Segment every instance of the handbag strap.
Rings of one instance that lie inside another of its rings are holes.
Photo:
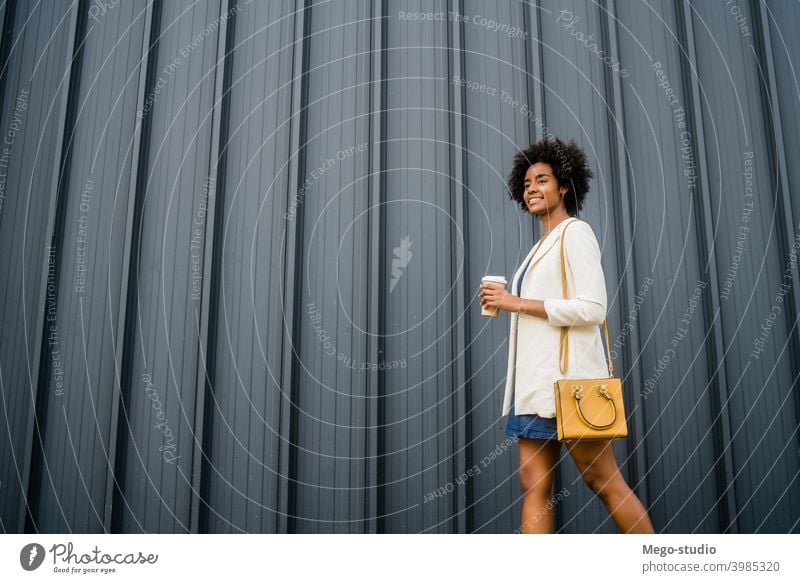
[[[559,345],[560,354],[559,363],[562,375],[565,375],[568,368],[568,344],[567,339],[569,326],[562,326],[561,331]],[[566,231],[568,224],[563,227],[561,237],[561,264],[562,286],[562,294],[564,299],[567,299],[566,282],[566,271],[564,249],[564,242]],[[613,363],[610,357],[610,346],[606,318],[603,322],[606,347],[607,351],[607,358],[609,374],[610,379],[613,375]],[[578,219],[569,222],[570,224],[577,221]]]

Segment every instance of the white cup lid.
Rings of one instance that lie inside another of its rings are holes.
[[[506,278],[503,276],[496,276],[491,275],[487,276],[483,276],[482,281],[494,282],[501,283],[505,285],[507,282]]]

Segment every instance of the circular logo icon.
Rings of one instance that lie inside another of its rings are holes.
[[[23,547],[20,553],[20,563],[23,569],[27,571],[32,571],[38,568],[43,562],[45,558],[45,550],[42,545],[35,543],[30,543]]]

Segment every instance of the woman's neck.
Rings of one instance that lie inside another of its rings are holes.
[[[558,213],[544,214],[539,217],[542,225],[543,231],[542,239],[548,235],[563,221],[570,218],[570,215],[565,211],[562,213]]]

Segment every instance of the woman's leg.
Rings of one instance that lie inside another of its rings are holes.
[[[645,509],[636,495],[628,486],[618,469],[611,445],[611,440],[583,441],[567,442],[567,447],[585,482],[590,488],[603,502],[617,526],[624,533],[654,533],[653,526]]]
[[[541,533],[553,533],[553,514],[552,509],[545,508],[550,500],[554,471],[559,456],[560,442],[553,440],[548,440],[520,438],[518,442],[519,458],[519,468],[518,473],[522,490],[524,494],[520,532],[524,534]]]

